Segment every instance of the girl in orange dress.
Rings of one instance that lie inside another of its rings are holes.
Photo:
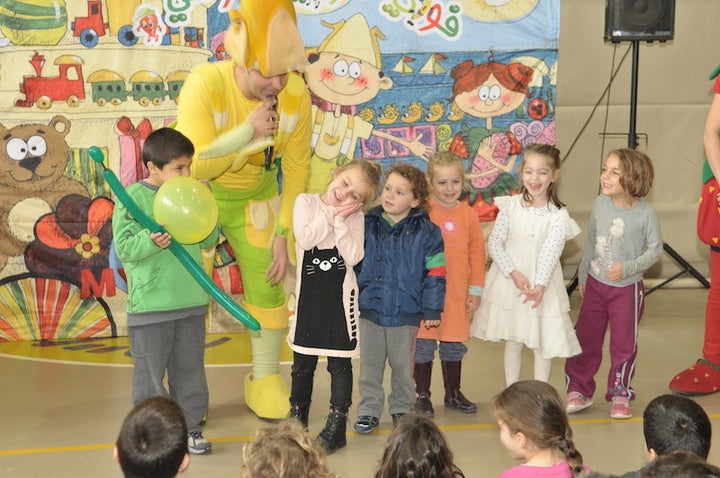
[[[440,152],[431,157],[427,170],[432,192],[430,204],[430,220],[442,230],[447,268],[444,310],[439,327],[425,327],[421,325],[416,343],[414,373],[417,398],[415,408],[418,413],[433,416],[434,411],[430,397],[430,384],[435,350],[439,349],[445,388],[444,405],[466,413],[473,413],[477,411],[476,405],[467,399],[460,390],[461,363],[468,349],[464,343],[468,341],[471,314],[479,307],[485,276],[485,250],[484,239],[477,215],[472,208],[458,200],[466,183],[462,159],[451,152]]]

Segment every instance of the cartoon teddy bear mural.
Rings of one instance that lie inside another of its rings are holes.
[[[70,128],[70,121],[62,116],[55,116],[46,124],[23,124],[9,129],[0,123],[0,136],[2,140],[2,151],[0,151],[0,270],[4,269],[10,257],[21,255],[28,244],[35,239],[34,228],[37,219],[46,214],[52,212],[63,197],[73,194],[89,197],[88,189],[81,183],[65,175],[69,148],[65,140]]]

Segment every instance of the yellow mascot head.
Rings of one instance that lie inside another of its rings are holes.
[[[236,64],[248,70],[257,68],[265,78],[280,75],[293,71],[303,72],[307,64],[307,59],[303,41],[297,28],[296,14],[291,0],[241,0],[240,10],[230,10],[229,17],[231,22],[224,40],[226,49]]]

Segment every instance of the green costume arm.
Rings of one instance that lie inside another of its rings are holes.
[[[253,135],[253,126],[249,122],[245,122],[219,136],[206,148],[198,153],[198,159],[202,160],[222,156],[229,155],[237,152],[248,144]]]

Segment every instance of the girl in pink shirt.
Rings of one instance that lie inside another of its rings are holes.
[[[524,461],[524,464],[510,468],[499,475],[499,478],[531,478],[535,477],[554,478],[572,478],[587,470],[583,465],[583,459],[572,440],[572,433],[563,404],[556,390],[546,382],[535,380],[526,380],[513,383],[493,399],[494,415],[500,429],[500,440],[514,459]]]

